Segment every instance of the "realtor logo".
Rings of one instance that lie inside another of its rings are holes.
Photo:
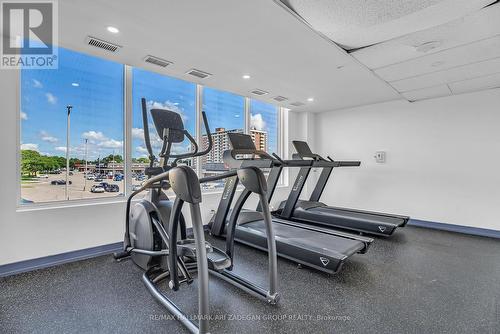
[[[57,68],[57,4],[55,1],[32,1],[28,2],[16,1],[5,1],[1,3],[2,32],[1,59],[0,67],[3,69],[53,69]]]
[[[325,267],[329,264],[330,260],[330,259],[324,257],[320,257],[320,260]]]
[[[378,226],[378,228],[380,231],[381,232],[385,232],[386,228],[385,226]]]

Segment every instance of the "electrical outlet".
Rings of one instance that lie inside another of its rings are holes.
[[[384,151],[376,151],[374,157],[376,162],[379,163],[385,163],[386,161],[386,152]]]

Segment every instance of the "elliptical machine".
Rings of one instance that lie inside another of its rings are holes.
[[[150,110],[158,135],[164,140],[159,156],[159,166],[155,166],[156,157],[154,156],[150,140],[146,100],[142,98],[142,110],[145,144],[149,154],[150,166],[144,171],[148,178],[139,189],[133,192],[127,200],[124,245],[123,251],[113,255],[118,260],[130,257],[134,263],[145,271],[142,280],[152,295],[193,333],[208,333],[209,315],[208,275],[211,273],[240,288],[272,304],[278,303],[279,297],[277,290],[277,259],[275,238],[270,214],[266,199],[267,186],[265,178],[261,170],[257,168],[244,168],[218,175],[199,179],[193,169],[187,166],[177,164],[182,159],[194,158],[207,154],[212,149],[213,143],[206,115],[201,113],[208,140],[208,147],[199,153],[196,141],[185,129],[180,115],[169,110],[155,109]],[[205,241],[200,205],[202,199],[200,183],[224,179],[236,175],[248,190],[259,195],[266,217],[269,254],[269,289],[267,290],[231,272],[234,263],[232,249],[224,252]],[[160,283],[168,280],[168,288],[177,291],[182,283],[190,284],[194,281],[191,274],[198,271],[198,324],[194,322],[174,304],[160,288]],[[171,154],[172,144],[183,142],[186,136],[191,143],[194,151],[182,154]],[[193,238],[188,238],[186,223],[181,211],[185,202],[189,203],[193,234]],[[164,192],[171,188],[177,197],[173,203]],[[146,197],[132,204],[132,198],[147,190]]]

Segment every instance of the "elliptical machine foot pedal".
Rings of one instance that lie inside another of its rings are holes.
[[[195,240],[193,239],[185,239],[183,240],[179,240],[177,243],[177,252],[178,256],[183,256],[191,258],[196,258],[196,247]],[[212,252],[212,246],[207,242],[206,241],[205,246],[207,253]]]
[[[209,269],[215,271],[220,272],[230,267],[232,263],[231,258],[224,252],[214,247],[213,247],[211,252],[207,253],[207,257]]]

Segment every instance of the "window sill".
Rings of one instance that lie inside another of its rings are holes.
[[[128,197],[124,196],[121,196],[113,198],[91,199],[85,200],[76,200],[62,201],[41,203],[19,204],[15,212],[27,212],[45,210],[63,209],[70,208],[90,206],[101,205],[108,205],[112,204],[125,203]],[[202,192],[202,196],[203,195],[213,196],[222,194],[223,188],[215,190],[207,191]],[[277,185],[275,189],[283,189],[289,186],[285,184]],[[236,190],[239,192],[244,188],[241,188]]]
[[[92,206],[99,205],[105,205],[121,203],[125,203],[128,197],[122,196],[117,197],[96,199],[79,200],[59,201],[55,202],[35,203],[23,204],[19,204],[15,212],[25,212],[45,210],[62,209],[78,207]]]

